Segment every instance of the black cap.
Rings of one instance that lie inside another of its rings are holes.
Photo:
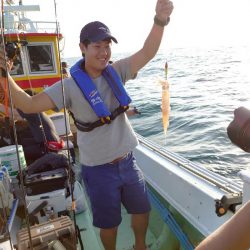
[[[104,40],[109,38],[113,40],[116,44],[117,42],[116,38],[112,36],[110,31],[108,27],[104,24],[98,21],[94,21],[87,24],[82,28],[80,35],[80,42],[84,42],[84,41],[88,40],[91,42],[96,42]]]

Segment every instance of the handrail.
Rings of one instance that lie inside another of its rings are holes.
[[[241,185],[230,180],[203,167],[199,166],[196,164],[174,153],[169,151],[150,141],[140,135],[137,134],[137,137],[140,143],[141,144],[152,150],[158,154],[179,165],[178,166],[188,171],[205,180],[219,188],[229,193],[233,193],[233,194],[237,193],[240,196],[242,196],[242,185]]]
[[[5,21],[6,33],[14,33],[21,32],[19,33],[28,32],[38,33],[45,32],[49,32],[57,34],[56,33],[56,22],[50,21],[32,21],[27,19],[27,20],[8,21],[7,20]],[[30,27],[26,27],[26,25],[30,25]],[[23,28],[19,29],[18,28],[22,27],[23,25]]]

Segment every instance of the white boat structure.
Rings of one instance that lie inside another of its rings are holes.
[[[237,181],[223,177],[200,166],[138,135],[140,143],[134,152],[139,166],[142,170],[148,184],[150,196],[152,203],[152,209],[147,237],[147,243],[152,250],[194,249],[197,244],[204,238],[233,216],[234,212],[238,210],[250,197],[250,173],[246,171],[241,171],[240,176],[243,181]],[[38,207],[37,213],[31,216],[43,217],[43,221],[38,221],[38,225],[20,224],[20,218],[16,212],[19,205],[19,197],[15,197],[13,204],[7,212],[7,223],[1,224],[0,249],[24,249],[80,249],[95,250],[103,249],[98,234],[98,230],[93,227],[91,221],[92,217],[86,194],[84,200],[85,210],[74,217],[71,210],[68,216],[59,216],[60,206],[66,206],[65,189],[46,192],[43,196],[42,194],[26,197],[27,207],[33,206],[33,210]],[[37,28],[38,22],[33,22],[24,15],[27,11],[38,11],[39,7],[19,5],[13,6],[9,4],[5,9],[10,23],[5,27],[4,34],[13,41],[16,33],[26,34],[31,40],[27,41],[29,46],[41,46],[40,49],[52,52],[47,58],[55,60],[46,65],[38,60],[39,71],[32,68],[30,57],[32,50],[25,45],[20,49],[24,52],[19,59],[19,65],[23,65],[23,71],[12,73],[17,81],[24,85],[24,89],[28,86],[26,81],[30,77],[37,83],[45,83],[47,78],[52,85],[60,75],[60,67],[57,43],[62,36],[53,32],[47,33]],[[122,209],[123,221],[119,229],[117,246],[117,250],[128,250],[133,248],[133,238],[130,226],[130,216]],[[62,136],[69,129],[65,129],[64,119],[54,119],[55,124]],[[66,242],[60,239],[59,231],[66,230],[69,235]],[[76,225],[78,225],[80,233],[78,241],[71,235],[77,233]],[[30,29],[22,30],[17,30],[19,22],[25,27],[29,25]],[[49,209],[54,209],[53,217],[48,216]],[[17,161],[20,166],[20,155],[15,151]],[[35,88],[42,88],[47,87],[42,85],[36,85]],[[5,212],[5,206],[1,206],[1,213]],[[4,151],[7,147],[1,147],[0,153]],[[42,215],[45,209],[48,214]],[[36,236],[34,230],[39,231]],[[13,176],[11,182],[15,182]],[[74,169],[78,168],[76,163]],[[40,241],[35,240],[40,237]],[[72,241],[70,246],[69,239]]]

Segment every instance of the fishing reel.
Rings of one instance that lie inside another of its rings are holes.
[[[5,49],[7,58],[11,60],[15,60],[18,55],[20,55],[20,50],[21,46],[25,46],[29,43],[28,42],[24,40],[19,40],[21,41],[13,41],[9,42],[11,41],[5,43]]]
[[[20,53],[20,50],[17,42],[16,41],[12,42],[6,42],[4,38],[3,40],[1,36],[0,38],[0,44],[4,43],[5,45],[5,47],[6,55],[8,59],[12,59],[13,60],[15,56],[19,53]]]
[[[27,41],[23,40],[21,41],[11,41],[5,42],[5,47],[6,57],[14,62],[20,54],[20,50],[21,46],[25,46],[29,43]],[[6,77],[6,73],[4,69],[1,69],[1,75],[4,77]],[[0,39],[0,44],[2,41],[2,39]]]
[[[17,43],[13,42],[9,42],[5,43],[5,49],[6,55],[9,60],[15,61],[16,58],[20,52],[19,45],[18,47]],[[1,69],[1,76],[6,77],[6,73],[5,69]]]
[[[16,44],[18,43],[12,42],[7,42],[5,45],[5,49],[7,58],[11,60],[14,60],[19,53],[20,55],[20,49],[18,45]]]

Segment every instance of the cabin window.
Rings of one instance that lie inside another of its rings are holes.
[[[33,73],[51,73],[55,72],[55,67],[54,65],[52,44],[43,44],[35,45],[29,44],[27,47],[28,54],[29,60],[29,64],[30,72]]]
[[[21,58],[21,56],[19,53],[15,58],[13,64],[13,66],[10,72],[11,75],[23,75],[24,73],[23,66]]]

